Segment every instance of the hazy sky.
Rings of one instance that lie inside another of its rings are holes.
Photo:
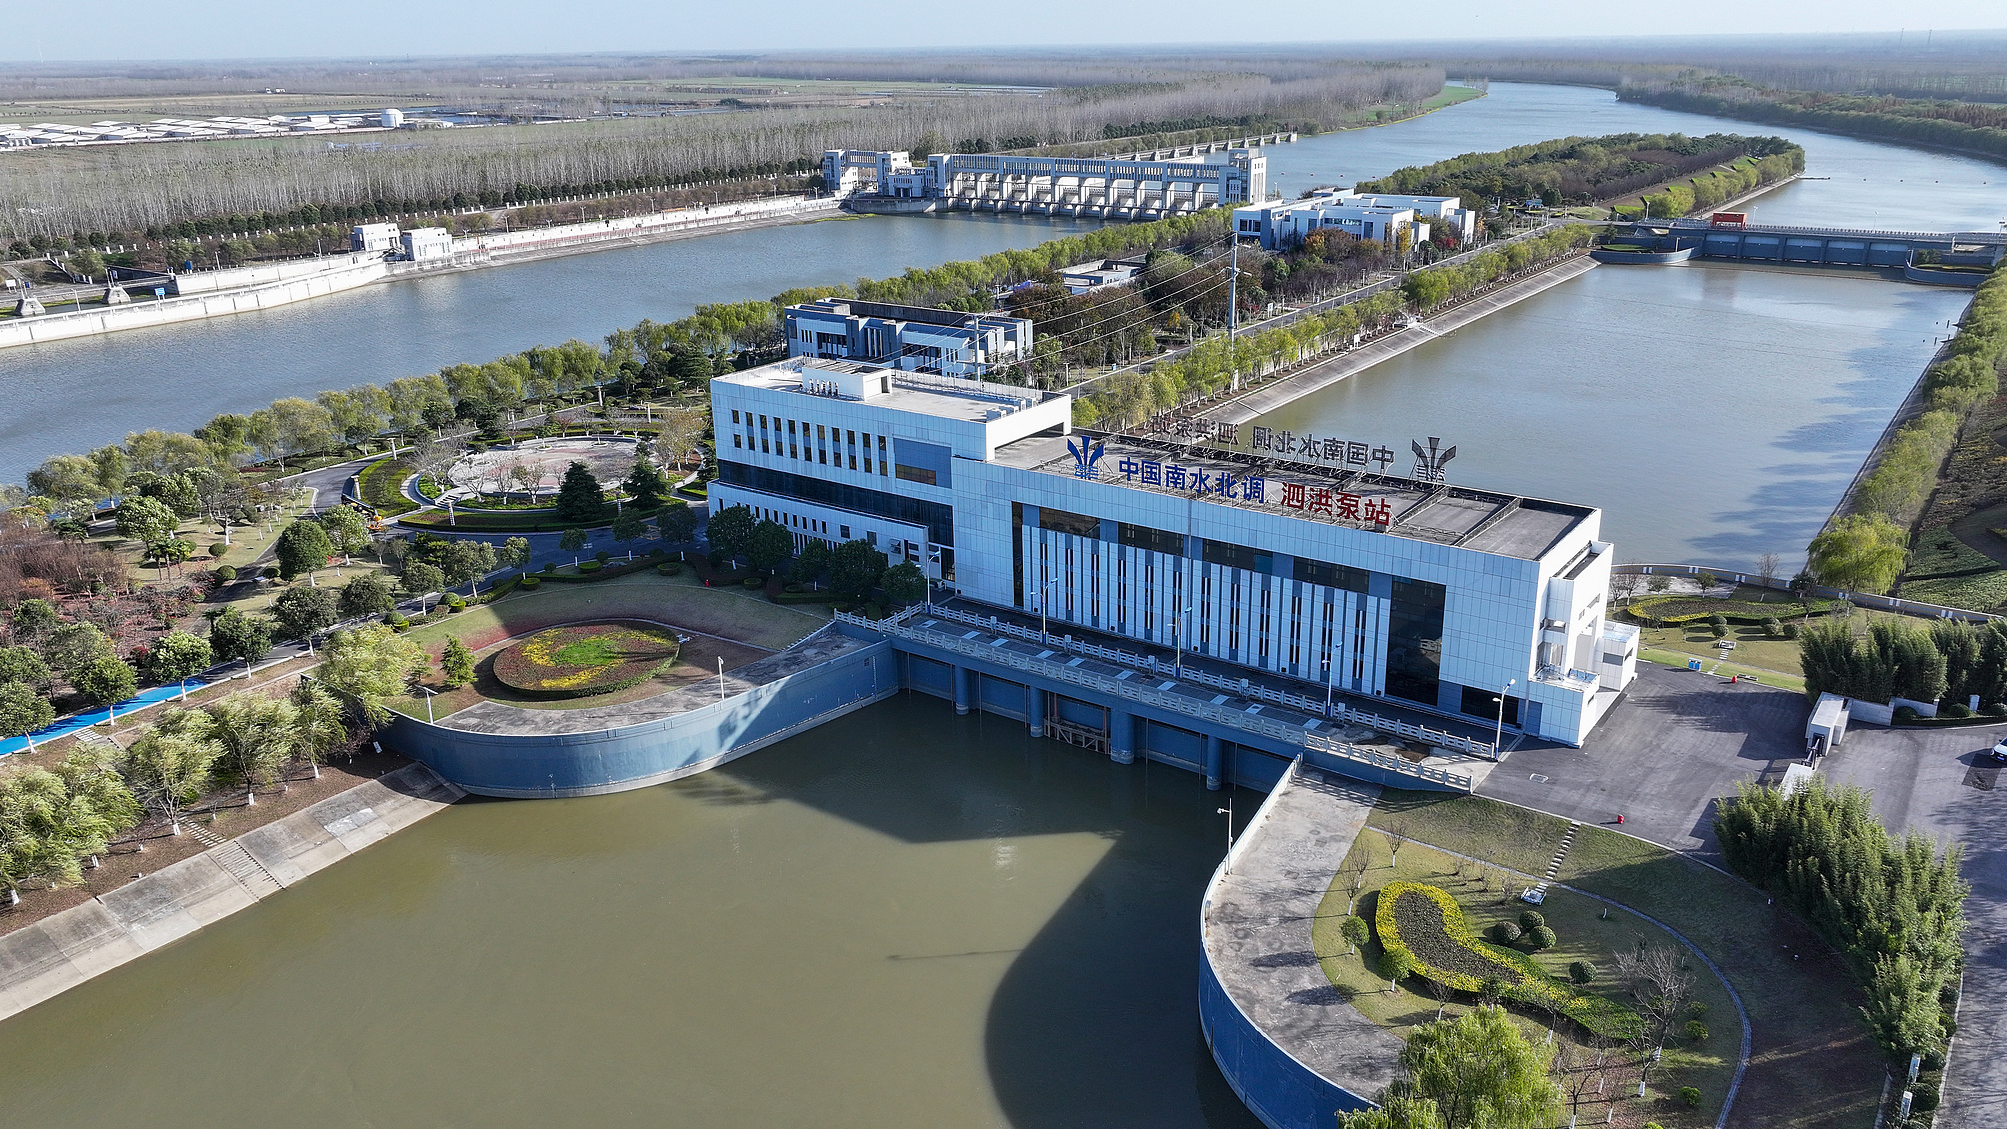
[[[2007,17],[2000,0],[1937,0],[1920,6],[1871,0],[1688,0],[1663,19],[1666,9],[1586,0],[1536,0],[1532,3],[1452,0],[1431,4],[1341,4],[1292,0],[1226,5],[1209,0],[1006,0],[922,3],[915,0],[575,0],[527,3],[516,0],[342,0],[312,4],[265,0],[99,0],[86,4],[9,4],[0,20],[0,59],[17,61],[437,56],[524,53],[968,46],[1312,41],[1722,33],[1830,33],[2002,27]]]

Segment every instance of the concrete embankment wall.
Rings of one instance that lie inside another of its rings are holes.
[[[385,737],[385,744],[432,767],[443,777],[476,794],[509,798],[547,798],[603,794],[640,788],[696,774],[893,695],[900,687],[890,645],[881,641],[750,688],[711,704],[632,725],[570,733],[479,732],[397,716]],[[701,695],[711,692],[701,683],[679,693]]]
[[[685,234],[803,218],[818,214],[838,214],[841,202],[833,198],[783,197],[592,221],[507,232],[494,232],[457,238],[453,242],[453,259],[472,256],[499,259],[556,252],[567,249],[590,250],[602,244],[623,244],[669,238]]]
[[[1201,912],[1200,1024],[1204,1037],[1231,1088],[1268,1129],[1319,1129],[1332,1125],[1337,1114],[1371,1107],[1370,1095],[1389,1082],[1400,1039],[1376,1027],[1336,995],[1315,958],[1310,927],[1329,880],[1362,825],[1378,789],[1360,793],[1358,803],[1320,804],[1318,795],[1305,792],[1306,768],[1299,760],[1270,793],[1208,883]],[[1299,1056],[1322,1055],[1318,1069]]]
[[[349,790],[96,898],[0,938],[0,1019],[4,1019],[268,897],[453,803],[466,794],[422,765],[411,765]]]
[[[275,307],[365,286],[388,277],[387,266],[379,256],[345,255],[338,258],[309,260],[279,266],[291,268],[286,277],[231,289],[210,287],[213,276],[236,274],[230,270],[177,277],[183,295],[122,305],[46,314],[0,321],[0,348],[165,325]]]

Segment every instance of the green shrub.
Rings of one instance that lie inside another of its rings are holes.
[[[1764,635],[1769,638],[1782,638],[1784,634],[1783,625],[1773,617],[1764,620],[1762,627]]]
[[[526,575],[520,578],[519,584],[522,588],[529,589],[537,588],[541,582],[541,578],[536,575]]]
[[[741,582],[742,586],[750,590],[756,590],[764,587],[766,582],[762,577],[756,576],[748,576]]]
[[[1711,627],[1727,628],[1728,622],[1725,616],[1717,613],[1708,616],[1706,621]]]
[[[1728,627],[1724,624],[1712,624],[1709,628],[1712,637],[1716,639],[1721,639],[1726,637],[1728,633]]]
[[[264,578],[269,579],[277,579],[280,575],[280,569],[275,565],[269,565],[261,569],[259,575]]]
[[[1992,717],[2007,717],[2007,703],[1999,702],[1982,704],[1982,713]]]
[[[1955,702],[1940,706],[1938,716],[1942,718],[1955,719],[1963,719],[1971,716],[1971,710],[1964,704]]]
[[[219,565],[213,571],[213,575],[221,582],[232,582],[236,580],[238,573],[234,567],[226,565]]]
[[[1916,708],[1906,705],[1895,707],[1893,712],[1892,719],[1895,724],[1906,724],[1915,722],[1920,716]]]
[[[1945,1062],[1944,1052],[1938,1048],[1932,1048],[1921,1052],[1921,1069],[1928,1071],[1941,1071]]]
[[[228,546],[221,542],[215,542],[208,545],[208,551],[212,558],[220,558],[227,554]]]
[[[458,594],[450,594],[443,600],[450,614],[462,611],[466,606],[466,599]]]
[[[611,553],[606,550],[600,550],[595,555],[595,559],[599,562],[603,564],[607,562],[611,559]]]
[[[1800,636],[1802,629],[1800,624],[1793,622],[1783,624],[1783,637],[1787,640],[1797,640]]]
[[[1686,1036],[1690,1041],[1701,1042],[1707,1040],[1709,1033],[1709,1028],[1699,1019],[1689,1020],[1684,1029]]]
[[[1690,1014],[1696,1018],[1702,1018],[1709,1012],[1709,1005],[1703,1001],[1696,1000],[1690,1002],[1688,1009]]]
[[[1930,1113],[1937,1109],[1940,1101],[1939,1089],[1934,1085],[1926,1086],[1921,1075],[1913,1090],[1912,1113]]]
[[[1593,981],[1597,973],[1596,967],[1592,962],[1584,960],[1575,960],[1569,966],[1569,974],[1572,981],[1579,985],[1585,985]]]
[[[1526,931],[1525,937],[1530,946],[1537,950],[1543,950],[1552,947],[1558,940],[1553,930],[1544,924],[1533,929]]]
[[[682,570],[682,565],[677,562],[667,562],[656,565],[656,570],[660,575],[667,576],[675,576],[680,574]]]
[[[554,562],[547,561],[542,566],[540,572],[547,574],[554,573],[556,566]]]
[[[1494,924],[1490,931],[1493,940],[1500,944],[1514,944],[1521,938],[1522,931],[1518,925],[1509,921],[1501,921]]]
[[[599,560],[582,561],[577,565],[578,572],[582,574],[588,574],[598,572],[605,567],[604,562]]]
[[[1680,1088],[1679,1098],[1683,1104],[1690,1108],[1699,1108],[1702,1098],[1700,1089],[1689,1086]]]
[[[1519,917],[1519,924],[1522,931],[1529,932],[1546,924],[1543,913],[1529,909],[1521,913]]]
[[[395,629],[401,630],[409,627],[410,623],[409,618],[399,611],[393,611],[387,614],[385,622]]]

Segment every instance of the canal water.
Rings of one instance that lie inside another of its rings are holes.
[[[460,803],[287,892],[0,1025],[2,1122],[45,1129],[127,1124],[172,1129],[218,1126],[742,1127],[1259,1129],[1214,1068],[1196,1024],[1199,897],[1225,846],[1224,793],[1207,793],[1196,775],[1152,764],[1120,766],[994,718],[957,718],[942,701],[905,695],[686,782],[587,800]]]
[[[1029,245],[1092,226],[1078,221],[953,215],[934,217],[864,217],[742,232],[403,281],[266,311],[195,323],[0,351],[0,387],[12,410],[0,415],[0,481],[14,482],[51,453],[87,450],[142,426],[188,430],[222,411],[248,412],[276,398],[393,379],[574,338],[597,343],[609,332],[647,318],[670,322],[702,303],[764,298],[793,286],[853,281]],[[1407,165],[1556,137],[1625,131],[1772,132],[1768,127],[1620,103],[1607,90],[1492,83],[1490,95],[1407,122],[1322,136],[1268,150],[1272,187],[1291,197],[1316,184],[1347,184]],[[1811,174],[1833,179],[1801,182],[1763,198],[1751,208],[1764,221],[1991,231],[2003,216],[2007,168],[1971,159],[1791,130],[1807,148]],[[1578,337],[1563,327],[1547,339],[1549,349],[1578,349]],[[1873,307],[1886,292],[1863,288],[1854,304]],[[1601,420],[1571,414],[1564,427],[1597,427]]]
[[[1118,767],[993,718],[957,718],[940,702],[905,697],[687,782],[605,798],[458,805],[276,898],[0,1025],[7,1124],[590,1126],[1254,1127],[1213,1067],[1196,1027],[1197,902],[1224,845],[1219,800],[1192,775],[1155,765]],[[1622,556],[1697,555],[1725,563],[1802,546],[1913,377],[1960,296],[1837,275],[1690,267],[1653,271],[1603,268],[1277,415],[1294,426],[1353,430],[1396,443],[1433,433],[1460,445],[1453,479],[1604,505]],[[727,235],[382,286],[261,314],[0,353],[0,477],[10,481],[51,452],[84,449],[142,426],[184,428],[284,396],[426,371],[729,301],[1032,244],[1077,224],[958,216],[838,221]],[[1396,126],[1325,137],[1270,152],[1283,192],[1545,137],[1626,130],[1749,131],[1757,127],[1619,104],[1601,90],[1493,85],[1491,97]],[[1805,134],[1817,180],[1766,197],[1763,219],[1988,229],[1999,217],[1998,166]]]

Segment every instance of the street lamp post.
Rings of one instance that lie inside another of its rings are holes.
[[[1324,713],[1327,720],[1331,719],[1333,712],[1333,689],[1331,665],[1331,661],[1328,655],[1322,659],[1322,675],[1326,685],[1327,693]]]
[[[1516,678],[1508,681],[1502,689],[1497,699],[1498,708],[1493,747],[1493,761],[1499,760],[1499,747],[1502,740],[1502,722],[1505,699],[1516,682]]]
[[[1180,615],[1173,618],[1172,629],[1174,640],[1174,675],[1182,678],[1182,637],[1181,628],[1184,617],[1189,617],[1192,611],[1192,607],[1186,607],[1181,610]]]
[[[426,695],[426,700],[428,720],[428,724],[434,723],[432,699],[437,693],[428,687],[421,686],[417,688]]]

